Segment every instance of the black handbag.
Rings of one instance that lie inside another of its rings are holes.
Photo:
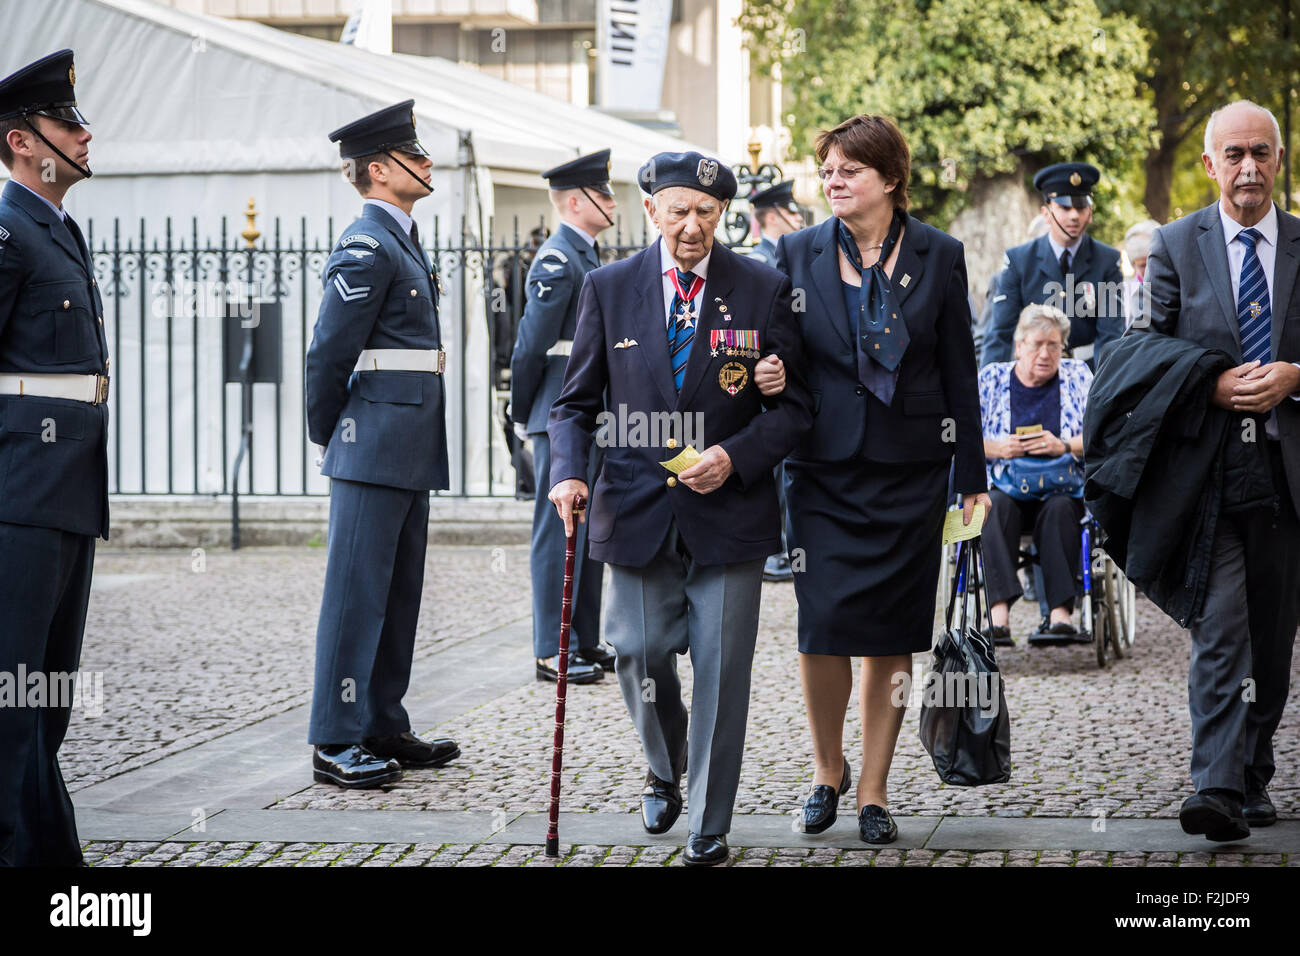
[[[959,542],[952,594],[945,617],[945,632],[935,647],[932,665],[923,683],[919,730],[921,740],[943,782],[958,786],[974,786],[1007,782],[1011,773],[1009,717],[1001,678],[990,639],[978,629],[982,618],[980,590],[987,601],[987,587],[972,587],[975,605],[975,626],[968,626],[967,584],[974,581],[977,567],[983,579],[979,538]],[[954,604],[961,602],[960,625],[953,627]]]

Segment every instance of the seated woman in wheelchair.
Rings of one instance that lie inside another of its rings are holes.
[[[983,550],[992,628],[988,634],[996,644],[1013,644],[1008,624],[1010,607],[1023,593],[1017,574],[1021,530],[1031,530],[1041,568],[1049,616],[1039,627],[1040,632],[1064,636],[1077,633],[1071,622],[1080,558],[1080,523],[1084,514],[1082,495],[1082,429],[1086,399],[1092,375],[1085,361],[1061,357],[1071,328],[1067,316],[1054,306],[1033,304],[1022,310],[1014,335],[1016,361],[986,365],[979,374],[979,395],[992,510],[983,532]]]

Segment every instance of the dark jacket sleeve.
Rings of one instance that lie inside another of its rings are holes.
[[[337,248],[327,262],[323,278],[324,293],[306,360],[304,377],[309,440],[318,445],[328,445],[340,415],[348,400],[348,381],[384,306],[394,270],[385,248],[381,243],[370,257],[356,258]]]
[[[967,273],[963,248],[959,243],[952,263],[937,329],[938,360],[949,413],[954,420],[956,444],[954,469],[955,489],[958,493],[970,494],[987,491],[987,483],[977,379],[978,375],[971,330],[971,315],[967,290]]]
[[[1126,308],[1123,294],[1098,296],[1099,305],[1103,301],[1108,304],[1114,302],[1118,307],[1112,310],[1108,307],[1098,318],[1094,343],[1095,363],[1100,361],[1103,347],[1119,338],[1125,330]],[[1104,275],[1102,288],[1110,290],[1123,290],[1123,279],[1119,256],[1115,255]]]
[[[979,360],[980,368],[995,362],[1008,361],[1012,359],[1012,342],[1016,325],[1022,308],[1021,281],[1019,269],[1014,257],[1008,255],[1006,265],[1000,273],[990,320],[982,335],[982,353]]]
[[[578,269],[570,262],[553,274],[545,269],[545,262],[552,262],[552,258],[538,256],[531,265],[525,288],[525,308],[511,360],[511,417],[514,422],[527,424],[538,392],[546,372],[547,352],[558,341],[582,277]]]
[[[730,458],[734,470],[743,487],[748,487],[772,470],[795,446],[812,424],[812,404],[806,378],[801,334],[793,312],[790,279],[782,275],[780,286],[773,300],[767,324],[768,345],[761,350],[764,355],[776,353],[785,366],[786,386],[779,395],[762,397],[764,410],[741,429],[720,443]]]
[[[1130,331],[1134,333],[1152,331],[1172,336],[1176,336],[1181,306],[1180,281],[1164,239],[1164,231],[1157,228],[1152,238],[1147,265],[1143,279],[1144,291],[1137,298],[1139,305],[1139,315],[1135,316]]]
[[[550,484],[547,489],[537,488],[540,496],[563,480],[575,478],[586,482],[590,450],[598,416],[604,408],[604,396],[608,380],[604,319],[596,288],[590,272],[585,278],[579,294],[576,332],[561,391],[551,408],[547,431],[551,446]]]

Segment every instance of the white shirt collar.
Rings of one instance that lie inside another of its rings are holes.
[[[48,206],[60,219],[66,219],[66,213],[61,207],[57,206],[45,197],[41,195],[24,184],[15,180],[10,180],[30,193]]]
[[[1221,198],[1218,203],[1218,209],[1225,237],[1225,242],[1229,245],[1234,241],[1239,233],[1246,228],[1253,228],[1258,231],[1262,239],[1276,248],[1278,234],[1278,219],[1276,205],[1270,200],[1270,209],[1261,220],[1252,227],[1245,227],[1227,214]]]
[[[378,199],[371,198],[365,200],[365,204],[375,206],[387,213],[393,218],[405,234],[409,236],[412,223],[412,217],[400,208],[388,202]]]
[[[662,276],[672,269],[680,268],[678,264],[674,261],[667,248],[666,241],[661,235],[659,242],[660,252],[660,272]],[[713,249],[710,245],[710,250],[703,259],[689,271],[707,281],[707,270]]]
[[[594,247],[596,240],[594,236],[590,236],[582,229],[566,221],[561,220],[561,226],[566,227],[577,236],[584,240],[589,247]]]
[[[1077,240],[1070,246],[1063,246],[1057,243],[1049,232],[1047,237],[1055,258],[1058,262],[1063,251],[1069,249],[1071,263],[1073,263],[1086,232],[1081,234]]]

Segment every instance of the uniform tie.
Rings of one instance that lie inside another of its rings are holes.
[[[1064,277],[1069,275],[1070,265],[1070,254],[1068,249],[1064,249],[1061,254],[1059,262],[1062,275]]]
[[[1262,237],[1258,230],[1249,228],[1239,232],[1237,237],[1246,247],[1239,284],[1237,307],[1243,358],[1245,362],[1258,360],[1262,365],[1270,362],[1271,312],[1269,293],[1265,275],[1257,253],[1256,243]]]
[[[691,311],[691,302],[699,295],[704,283],[703,278],[692,273],[675,269],[668,272],[674,288],[667,333],[669,353],[675,388],[680,392],[684,378],[684,374],[695,332],[696,315]]]

